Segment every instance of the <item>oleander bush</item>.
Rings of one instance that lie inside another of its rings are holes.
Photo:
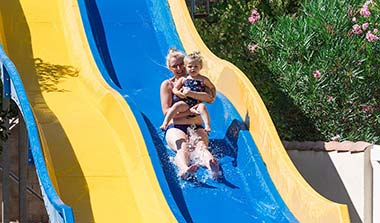
[[[268,2],[237,1],[237,3],[221,0],[219,4],[231,4],[225,11],[216,5],[209,19],[195,22],[198,30],[206,43],[215,54],[234,63],[245,72],[261,95],[273,119],[281,138],[287,140],[362,140],[376,143],[380,143],[380,61],[379,19],[379,1],[347,0],[301,0],[288,3],[288,7],[281,11],[268,10]],[[226,39],[219,40],[222,36]]]

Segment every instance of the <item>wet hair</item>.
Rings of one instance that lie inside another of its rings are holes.
[[[184,59],[184,63],[187,64],[192,61],[194,61],[198,62],[200,66],[203,66],[203,58],[200,53],[199,51],[195,51],[193,52],[189,53],[191,54],[186,55]]]
[[[166,59],[166,65],[169,69],[170,65],[170,63],[169,65],[171,59],[173,58],[180,59],[183,61],[185,56],[182,52],[175,48],[170,48],[167,54]]]

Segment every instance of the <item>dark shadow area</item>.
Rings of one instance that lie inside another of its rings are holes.
[[[96,44],[98,51],[100,57],[110,77],[114,84],[115,84],[120,88],[122,87],[121,86],[115,71],[114,68],[109,52],[104,29],[103,22],[100,15],[97,5],[96,1],[92,0],[84,0],[87,12],[90,16],[88,18],[91,29],[93,36],[92,36]]]
[[[52,165],[50,168],[56,170],[57,166],[63,158],[61,155],[64,155],[65,162],[69,162],[74,170],[81,170],[80,166],[77,160],[71,144],[65,132],[56,116],[50,109],[42,95],[42,91],[54,91],[67,92],[63,89],[59,89],[53,85],[57,83],[63,78],[72,77],[77,75],[77,69],[67,65],[51,64],[44,62],[42,58],[35,59],[33,54],[30,29],[23,10],[26,5],[21,5],[20,1],[15,0],[13,1],[3,1],[0,5],[0,12],[2,24],[4,34],[1,39],[8,55],[15,65],[24,84],[24,87],[36,118],[37,123],[39,123],[40,130],[44,133],[47,147],[43,148],[44,158],[49,160]],[[76,173],[75,183],[82,186],[74,193],[78,196],[73,198],[72,189],[62,182],[63,179],[56,175],[56,179],[51,179],[51,181],[56,182],[58,188],[54,189],[59,192],[61,200],[68,205],[72,202],[74,203],[80,197],[86,209],[80,211],[85,213],[88,221],[93,221],[92,207],[89,202],[90,198],[88,190],[88,186],[82,172],[77,171]],[[57,144],[56,139],[59,139],[59,150],[53,150]],[[74,209],[74,214],[78,211]]]
[[[362,222],[344,185],[330,157],[327,152],[303,151],[291,150],[293,151],[288,151],[289,156],[299,172],[308,183],[310,185],[320,194],[326,198],[332,201],[344,204],[348,206],[351,223],[352,222],[358,223]]]
[[[58,88],[57,84],[65,79],[72,77],[78,77],[79,72],[76,68],[72,66],[58,65],[45,62],[40,58],[35,58],[34,62],[35,64],[35,70],[40,86],[42,92],[63,92],[67,91],[67,90],[60,88]]]
[[[248,130],[247,125],[243,122],[240,121],[236,119],[234,119],[231,123],[229,127],[228,127],[224,138],[222,139],[210,139],[209,141],[209,145],[211,153],[217,158],[219,159],[228,156],[233,158],[232,165],[237,168],[237,161],[238,147],[237,143],[240,130]]]

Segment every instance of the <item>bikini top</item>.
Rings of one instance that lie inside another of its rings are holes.
[[[172,105],[177,102],[183,100],[180,98],[176,95],[172,93]],[[174,84],[171,80],[170,78],[169,80],[172,86],[172,88],[174,88]]]

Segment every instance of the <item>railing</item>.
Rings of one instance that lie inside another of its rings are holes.
[[[186,0],[188,7],[190,11],[191,16],[193,20],[196,18],[203,18],[208,16],[210,11],[210,0]]]
[[[26,201],[27,181],[27,141],[32,155],[40,185],[43,198],[49,218],[50,222],[61,222],[70,223],[74,222],[74,218],[72,208],[64,204],[57,194],[53,186],[47,171],[46,165],[42,151],[40,140],[35,120],[20,77],[12,61],[8,57],[0,44],[0,72],[3,85],[2,111],[8,112],[10,108],[10,100],[13,99],[21,112],[24,122],[20,121],[21,126],[19,152],[19,222],[28,222],[27,215],[27,205]],[[9,201],[10,161],[9,139],[3,142],[3,149],[2,154],[3,158],[2,193],[3,197],[2,206],[2,222],[9,222],[9,211],[10,205]],[[6,132],[9,128],[9,119],[6,115],[3,119]]]

